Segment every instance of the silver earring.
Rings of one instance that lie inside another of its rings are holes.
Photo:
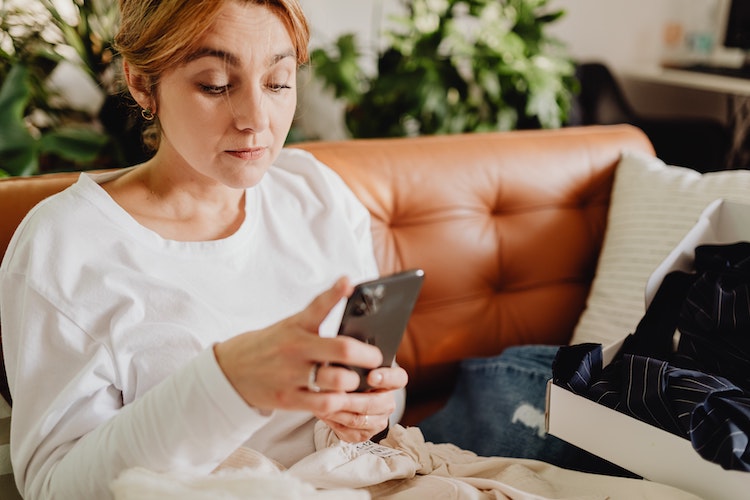
[[[154,119],[155,115],[151,109],[149,108],[142,108],[141,113],[142,117],[147,121],[151,121]]]

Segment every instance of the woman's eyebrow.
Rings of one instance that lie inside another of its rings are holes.
[[[226,51],[209,47],[202,47],[187,55],[186,62],[190,62],[205,57],[215,57],[234,66],[239,65],[239,58],[235,55]]]
[[[210,47],[201,47],[187,56],[186,61],[188,63],[201,58],[208,57],[215,57],[233,66],[240,66],[240,61],[239,57],[230,52],[223,50]],[[268,66],[272,66],[276,64],[280,61],[289,57],[296,58],[296,52],[292,49],[273,55]]]
[[[270,65],[272,66],[273,65],[284,59],[289,57],[294,58],[296,59],[297,55],[295,51],[291,48],[290,50],[277,54],[272,57]]]

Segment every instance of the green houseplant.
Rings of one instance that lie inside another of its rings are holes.
[[[68,0],[64,2],[50,0],[0,1],[0,176],[15,175],[29,175],[52,170],[77,170],[106,166],[119,166],[125,162],[124,134],[118,134],[103,123],[101,112],[105,106],[94,112],[83,110],[72,105],[50,82],[52,74],[63,64],[71,65],[85,78],[89,79],[96,95],[91,98],[107,103],[112,96],[118,95],[117,80],[111,43],[117,20],[117,3],[104,0]],[[110,121],[125,123],[125,117]]]
[[[377,137],[525,128],[553,128],[561,126],[568,117],[576,90],[575,67],[561,43],[546,33],[547,26],[563,16],[564,11],[550,11],[547,7],[548,0],[402,0],[405,15],[394,19],[395,27],[383,33],[388,45],[377,53],[377,71],[369,74],[363,69],[362,56],[354,34],[343,34],[333,46],[314,50],[311,59],[314,73],[346,103],[345,122],[353,137]]]

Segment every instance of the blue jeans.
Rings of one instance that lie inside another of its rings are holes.
[[[448,442],[483,456],[496,456],[537,459],[559,466],[583,471],[625,476],[633,475],[568,443],[545,432],[546,383],[552,376],[552,364],[559,346],[537,345],[508,347],[502,354],[493,357],[468,359],[462,362],[456,386],[445,407],[418,424],[426,440],[438,443]]]

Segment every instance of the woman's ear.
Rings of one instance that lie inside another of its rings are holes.
[[[127,62],[123,62],[123,69],[126,83],[130,93],[137,103],[142,108],[155,112],[155,104],[151,90],[151,86],[148,77],[133,70]]]

